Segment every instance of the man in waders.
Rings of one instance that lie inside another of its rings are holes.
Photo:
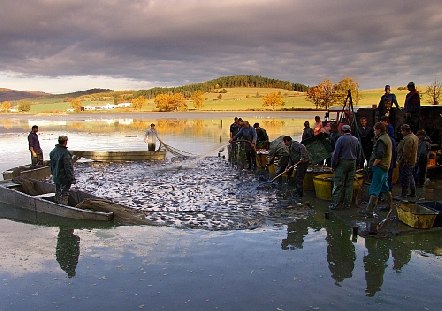
[[[416,187],[413,175],[413,170],[415,165],[417,161],[417,156],[419,141],[418,137],[412,133],[410,125],[404,123],[401,127],[401,131],[403,138],[399,143],[397,149],[397,160],[399,167],[399,177],[402,188],[401,196],[404,197],[408,196],[412,197],[416,197]],[[410,190],[410,193],[407,191]]]
[[[158,133],[156,129],[155,128],[155,124],[151,123],[150,127],[146,132],[144,138],[144,142],[148,144],[148,151],[155,151],[156,145],[156,138],[158,137]]]
[[[303,197],[303,183],[306,172],[308,166],[311,162],[311,157],[305,146],[296,141],[293,141],[290,136],[284,136],[283,140],[289,151],[289,158],[288,167],[285,172],[288,174],[291,168],[296,166],[295,177],[295,195],[299,197]]]
[[[360,144],[357,138],[351,135],[351,129],[349,125],[343,125],[342,130],[344,135],[337,140],[334,153],[332,159],[332,167],[335,173],[334,176],[334,185],[332,193],[332,204],[330,205],[330,209],[334,210],[343,202],[345,208],[350,208],[352,203],[353,190],[353,186],[356,170],[356,166],[361,154]]]
[[[388,185],[388,171],[391,163],[392,151],[392,143],[390,138],[386,131],[386,127],[384,123],[380,122],[377,122],[374,127],[375,141],[373,151],[368,165],[372,172],[372,178],[369,190],[370,199],[367,207],[359,210],[359,213],[369,218],[374,217],[374,210],[377,205],[379,196],[381,193],[385,193],[385,197],[387,205],[387,209],[392,209],[392,195]]]
[[[38,131],[38,127],[39,126],[36,125],[32,126],[30,134],[28,136],[29,149],[31,154],[31,167],[35,167],[39,165],[43,165],[43,152],[40,146],[39,141],[38,134],[37,136]]]
[[[55,202],[63,204],[68,205],[69,192],[71,185],[76,183],[76,180],[74,174],[72,155],[67,148],[68,136],[59,136],[58,140],[58,144],[56,144],[54,149],[50,153],[50,159],[51,171],[56,188],[55,198]]]

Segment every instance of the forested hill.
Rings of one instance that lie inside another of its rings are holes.
[[[226,76],[205,82],[186,85],[177,87],[163,88],[158,87],[146,90],[137,91],[135,95],[138,96],[143,96],[147,98],[153,98],[158,94],[171,92],[172,93],[182,93],[186,96],[193,92],[197,91],[210,92],[218,89],[229,88],[247,87],[268,88],[274,88],[306,92],[309,86],[299,83],[293,83],[289,81],[285,81],[254,75],[235,75],[233,76]]]

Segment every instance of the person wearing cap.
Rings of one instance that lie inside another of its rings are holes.
[[[68,151],[67,147],[68,137],[66,136],[59,136],[58,140],[58,144],[56,144],[54,149],[50,153],[50,165],[54,183],[56,187],[55,200],[56,203],[60,203],[66,205],[68,205],[69,192],[71,185],[76,183],[73,166],[72,154]]]
[[[414,82],[408,82],[407,88],[409,92],[406,96],[404,106],[405,117],[406,123],[410,125],[412,132],[416,133],[419,129],[419,125],[420,103],[420,98],[419,93],[416,89]]]
[[[387,115],[387,117],[390,113],[390,109],[393,107],[393,103],[395,105],[397,109],[400,109],[399,105],[397,101],[395,93],[391,93],[391,89],[390,85],[386,85],[384,91],[385,89],[385,94],[381,96],[380,102],[379,102],[377,110],[378,112],[378,121],[383,116]]]
[[[387,209],[392,209],[392,195],[388,185],[388,171],[391,164],[392,150],[392,142],[386,131],[386,126],[382,122],[378,122],[374,125],[375,141],[371,158],[368,165],[372,172],[372,177],[369,189],[369,201],[366,207],[360,209],[359,213],[369,218],[374,217],[374,212],[377,205],[380,194],[385,194],[385,197],[387,205]]]
[[[351,135],[351,127],[347,124],[342,126],[343,135],[338,138],[332,158],[332,168],[335,172],[334,177],[334,186],[332,192],[332,204],[330,205],[330,209],[336,209],[342,202],[345,208],[350,208],[352,203],[353,189],[353,184],[356,170],[356,166],[361,153],[360,143],[357,138]]]
[[[417,155],[417,162],[414,168],[413,174],[414,176],[415,182],[418,187],[422,187],[424,184],[426,179],[427,165],[431,148],[431,140],[426,134],[425,130],[422,129],[417,132],[416,136],[420,139],[419,140]]]
[[[28,140],[29,150],[31,154],[31,167],[35,167],[41,165],[43,165],[43,152],[40,146],[38,135],[37,136],[38,131],[38,127],[37,125],[33,125],[31,129],[31,131],[28,136]]]
[[[155,125],[156,124],[152,123],[145,133],[144,140],[144,142],[148,144],[148,151],[155,151],[156,147],[156,138],[158,138],[158,133],[155,127]]]
[[[404,197],[408,196],[412,197],[416,197],[416,188],[414,179],[413,174],[413,169],[417,161],[417,156],[419,141],[418,137],[411,132],[411,127],[407,124],[403,124],[401,127],[401,131],[403,138],[399,143],[397,149],[397,162],[399,166],[399,177],[402,188],[401,196]],[[410,193],[407,192],[410,190]]]

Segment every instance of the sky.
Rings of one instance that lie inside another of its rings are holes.
[[[176,86],[207,81],[228,75],[256,75],[314,86],[327,78],[335,84],[345,77],[350,77],[357,81],[361,89],[383,88],[385,84],[404,86],[411,80],[419,86],[442,80],[442,4],[435,0],[252,0],[20,0],[2,0],[0,12],[0,88],[57,93],[63,93],[98,88],[118,90],[134,90]]]

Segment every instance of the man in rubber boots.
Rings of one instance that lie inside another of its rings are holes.
[[[63,204],[68,205],[69,192],[71,185],[76,183],[76,180],[74,174],[72,155],[67,148],[68,136],[59,136],[58,140],[58,144],[56,144],[54,149],[50,153],[50,157],[51,171],[56,188],[55,198],[55,202]]]
[[[401,127],[401,131],[403,138],[399,143],[397,149],[397,160],[399,167],[399,177],[402,188],[401,196],[404,197],[408,196],[412,197],[416,197],[416,187],[413,175],[413,170],[415,165],[417,161],[417,153],[418,149],[419,141],[418,137],[412,133],[410,125],[404,123]],[[410,188],[410,193],[407,192]]]
[[[378,202],[378,198],[381,193],[385,193],[385,196],[388,210],[392,208],[392,195],[388,185],[388,171],[391,163],[392,151],[392,143],[390,138],[386,131],[386,127],[384,123],[378,122],[374,125],[375,141],[371,158],[369,162],[369,167],[372,171],[372,178],[369,190],[370,199],[367,207],[359,210],[359,213],[369,218],[374,216],[373,212]]]
[[[344,135],[337,140],[332,159],[332,167],[335,173],[334,178],[334,185],[332,193],[332,204],[330,205],[330,209],[335,209],[343,202],[345,208],[350,208],[352,203],[353,190],[353,186],[357,163],[360,158],[361,153],[361,149],[359,141],[357,138],[351,135],[351,129],[349,125],[343,125],[342,130]]]

